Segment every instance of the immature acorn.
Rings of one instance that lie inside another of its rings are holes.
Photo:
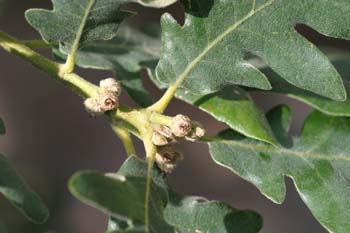
[[[152,136],[152,141],[154,145],[159,146],[164,146],[169,144],[175,142],[175,139],[169,127],[162,125],[158,125],[160,126],[156,126]]]
[[[103,80],[100,81],[100,88],[89,98],[84,101],[84,105],[86,110],[91,116],[95,117],[101,115],[102,115],[107,111],[109,111],[119,107],[119,96],[121,92],[121,88],[119,82],[114,79],[110,78]]]
[[[183,160],[183,155],[174,149],[174,147],[170,146],[162,146],[164,147],[159,147],[157,148],[157,152],[155,158],[155,160],[159,168],[166,173],[170,173],[174,170],[176,166],[179,161]]]
[[[119,96],[121,93],[122,89],[120,83],[116,80],[112,78],[106,78],[108,79],[101,80],[99,84],[100,86],[100,88],[104,89],[110,92],[116,93]]]
[[[184,115],[180,114],[178,115],[177,115],[171,119],[170,126],[169,126],[171,131],[174,136],[179,137],[179,138],[187,136],[191,131],[192,129],[192,123],[190,118]]]
[[[189,141],[196,141],[203,137],[204,136],[206,131],[205,130],[201,123],[200,123],[196,121],[192,121],[192,129],[190,133],[184,138]]]

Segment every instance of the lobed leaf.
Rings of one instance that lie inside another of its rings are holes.
[[[69,186],[72,193],[81,200],[99,209],[112,216],[107,232],[109,233],[144,232],[144,196],[147,172],[147,163],[135,157],[131,157],[125,162],[116,175],[104,175],[93,172],[85,172],[76,174],[71,178]],[[154,169],[152,180],[151,202],[150,221],[150,233],[160,232],[163,233],[169,232],[174,233],[179,231],[184,232],[188,232],[192,229],[200,229],[206,232],[212,229],[220,229],[222,233],[227,232],[236,232],[231,229],[241,229],[240,233],[253,232],[257,232],[261,227],[261,218],[255,213],[248,211],[240,211],[233,209],[227,205],[219,202],[202,202],[200,205],[195,197],[184,198],[172,192],[167,185],[167,181],[159,169]],[[179,217],[185,214],[189,216],[195,212],[197,215],[192,217],[195,220],[191,226],[188,225],[188,219],[182,219]],[[216,219],[215,226],[208,227],[208,219]],[[192,208],[186,204],[193,204]],[[182,202],[181,206],[176,204]]]
[[[276,203],[280,203],[285,199],[285,190],[284,175],[292,178],[301,197],[321,224],[331,232],[340,233],[350,231],[350,224],[348,220],[350,216],[350,203],[349,199],[350,191],[349,178],[350,156],[347,152],[349,147],[350,118],[336,118],[325,115],[319,112],[313,112],[307,119],[302,133],[299,138],[292,140],[287,133],[290,121],[290,110],[285,107],[279,107],[271,111],[268,116],[275,133],[283,147],[275,147],[246,138],[231,131],[225,131],[220,134],[220,140],[209,143],[211,154],[216,163],[231,170],[256,186],[265,195]]]
[[[194,93],[204,94],[214,92],[229,84],[235,84],[262,89],[271,89],[270,83],[264,74],[243,59],[248,51],[260,57],[277,73],[288,82],[298,87],[335,100],[346,100],[346,94],[340,76],[324,54],[319,51],[316,47],[297,33],[294,28],[295,23],[303,23],[328,36],[345,39],[350,38],[350,32],[348,28],[350,21],[350,8],[347,0],[335,0],[331,1],[321,0],[292,0],[234,0],[230,1],[222,0],[199,0],[197,1],[185,1],[186,13],[185,24],[181,26],[168,14],[162,15],[163,43],[162,55],[156,71],[159,80],[170,85],[178,85],[178,84]]]
[[[121,169],[121,172],[116,174],[105,175],[95,172],[81,172],[74,175],[69,182],[69,189],[77,198],[90,205],[101,210],[106,213],[119,220],[128,221],[128,227],[136,227],[144,230],[145,199],[146,181],[145,177],[140,177],[138,171],[135,176],[131,176],[127,168],[123,168],[125,166],[130,167],[129,163],[133,164],[137,167],[140,162],[135,158],[129,159]],[[151,232],[173,232],[172,228],[163,220],[162,211],[165,207],[167,202],[167,192],[163,187],[153,184],[151,192],[150,208],[150,226]]]
[[[33,192],[25,183],[8,161],[6,157],[0,154],[0,192],[9,200],[11,204],[15,207],[21,212],[30,220],[36,223],[42,223],[46,221],[49,217],[49,213],[47,208],[38,195]]]
[[[276,73],[264,65],[260,64],[255,61],[251,61],[254,63],[268,76],[273,88],[271,91],[274,92],[284,94],[292,98],[305,103],[318,110],[326,114],[336,116],[350,116],[350,100],[348,99],[342,102],[336,101],[314,94],[293,86],[279,77]],[[330,59],[332,63],[337,69],[340,73],[343,78],[349,79],[350,68],[350,58],[348,53],[346,53],[332,49],[324,49],[326,54]]]
[[[204,232],[237,233],[254,233],[259,232],[262,226],[262,220],[260,216],[251,211],[238,211],[221,202],[213,201],[208,201],[199,197],[183,197],[175,193],[171,193],[170,202],[165,210],[165,219],[182,233]]]
[[[124,88],[135,101],[144,107],[148,106],[153,102],[150,93],[144,88],[139,72],[142,68],[147,68],[152,79],[158,87],[163,88],[163,85],[156,80],[151,72],[155,66],[155,61],[159,58],[160,50],[160,41],[157,37],[144,33],[138,31],[127,26],[122,26],[115,38],[109,41],[105,41],[91,44],[81,49],[77,54],[76,62],[80,67],[87,68],[102,69],[113,70]],[[205,96],[192,94],[187,91],[179,90],[175,96],[202,109],[239,132],[251,137],[274,144],[276,141],[268,125],[264,116],[245,91],[237,87],[230,87],[223,91]],[[54,53],[61,58],[66,57],[57,51]]]
[[[25,14],[27,20],[35,29],[39,31],[42,37],[46,42],[53,43],[59,43],[62,50],[69,54],[73,49],[77,49],[73,47],[77,46],[80,48],[91,42],[101,40],[107,40],[111,39],[115,36],[120,23],[132,13],[120,10],[120,6],[125,2],[118,0],[76,0],[72,1],[62,0],[52,0],[53,6],[53,10],[51,11],[43,9],[28,9]]]

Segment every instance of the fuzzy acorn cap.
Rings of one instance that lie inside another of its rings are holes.
[[[180,114],[172,118],[171,122],[170,123],[170,129],[174,136],[179,137],[179,138],[187,136],[191,131],[192,129],[192,123],[190,118],[184,115]]]
[[[156,131],[154,133],[153,131],[152,140],[153,144],[157,146],[164,146],[169,144],[169,140],[163,135]]]
[[[170,173],[174,170],[176,166],[179,161],[183,160],[183,155],[179,152],[174,149],[174,147],[170,146],[162,146],[164,147],[159,147],[157,148],[157,152],[155,158],[155,160],[159,168],[166,173]]]
[[[206,132],[204,128],[201,123],[200,123],[196,121],[192,121],[192,129],[190,133],[184,138],[189,141],[196,141],[203,137],[204,136]]]
[[[101,80],[100,83],[100,88],[102,88],[108,91],[116,93],[119,96],[121,93],[122,89],[120,83],[116,80],[112,78],[106,78],[108,79]]]
[[[159,146],[163,146],[176,142],[176,141],[173,134],[171,132],[170,128],[164,125],[156,125],[152,136],[152,141],[154,145]]]
[[[116,93],[104,90],[105,89],[98,89],[93,96],[89,98],[84,101],[84,105],[86,110],[90,115],[94,117],[99,116],[103,114],[107,111],[109,111],[119,107],[119,103],[118,96]]]

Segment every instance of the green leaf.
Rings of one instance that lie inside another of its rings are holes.
[[[129,221],[131,226],[137,226],[140,228],[144,229],[145,210],[144,207],[145,199],[146,181],[145,177],[131,176],[126,176],[122,167],[122,172],[117,174],[113,174],[106,175],[95,172],[81,172],[76,174],[70,179],[69,186],[70,191],[79,199],[88,204],[99,209],[115,218]],[[172,228],[164,221],[162,211],[165,207],[167,202],[167,191],[153,183],[151,192],[150,217],[150,226],[151,232],[173,232]]]
[[[53,10],[51,11],[43,9],[31,9],[27,10],[25,15],[27,20],[35,29],[39,31],[43,39],[50,43],[59,43],[62,50],[68,53],[75,53],[77,49],[82,47],[87,44],[99,40],[109,40],[115,36],[119,25],[130,13],[119,9],[121,5],[125,1],[111,0],[76,0],[72,1],[60,0],[52,0],[53,4]]]
[[[350,116],[350,100],[348,99],[342,102],[336,101],[314,94],[293,86],[287,82],[282,79],[274,72],[268,68],[264,65],[260,64],[255,61],[251,63],[255,64],[268,76],[273,88],[271,91],[288,95],[290,97],[305,103],[322,112],[329,115],[338,116]],[[349,79],[350,68],[350,58],[349,53],[328,49],[324,49],[327,55],[340,73],[343,78]],[[348,93],[349,96],[349,90]]]
[[[175,193],[171,193],[170,202],[165,210],[165,219],[172,225],[182,233],[204,232],[237,233],[258,233],[262,226],[262,220],[260,216],[251,211],[238,211],[221,202],[215,201],[208,201],[199,197],[183,197]]]
[[[198,95],[192,94],[188,91],[179,90],[176,94],[177,97],[185,101],[198,107],[202,110],[210,114],[220,121],[225,123],[233,129],[240,133],[249,137],[264,141],[276,145],[278,144],[268,123],[264,115],[261,111],[255,104],[247,92],[240,88],[233,86],[229,86],[219,92],[207,95]]]
[[[5,125],[2,119],[0,117],[0,135],[4,135],[6,132],[6,130]]]
[[[160,41],[156,33],[148,34],[138,31],[128,26],[121,26],[116,37],[112,40],[93,43],[81,49],[77,54],[76,62],[79,67],[87,68],[113,70],[125,89],[133,99],[143,107],[149,106],[153,102],[150,94],[143,86],[139,73],[142,68],[146,68],[151,72],[155,66],[155,61],[159,58],[160,50]],[[237,87],[231,87],[232,91],[228,88],[218,93],[205,96],[198,96],[185,91],[178,90],[177,97],[200,108],[244,135],[274,144],[276,143],[272,133],[263,115],[250,98],[247,93]],[[158,83],[153,74],[149,74],[158,87],[163,88],[162,84]],[[65,58],[64,54],[54,51],[59,58]],[[238,95],[233,92],[240,91]]]
[[[144,232],[144,196],[147,172],[147,163],[135,157],[131,157],[125,162],[116,175],[104,175],[93,172],[87,172],[79,173],[73,176],[70,181],[70,190],[79,199],[99,209],[112,216],[107,232],[110,233],[138,233]],[[203,201],[199,203],[198,198],[190,197],[187,198],[179,196],[169,189],[164,175],[160,170],[155,168],[153,172],[152,180],[151,203],[151,233],[155,232],[162,233],[176,233],[175,229],[169,225],[174,225],[176,229],[187,229],[180,232],[188,232],[192,229],[201,229],[205,232],[214,232],[231,233],[230,229],[241,229],[240,233],[258,232],[261,227],[261,218],[255,213],[248,211],[240,211],[233,209],[227,205],[220,202],[213,202]],[[190,216],[194,221],[191,227],[188,224],[188,219],[180,220],[182,214],[190,215],[195,212],[197,216]],[[217,220],[215,226],[208,227],[207,223],[213,219]],[[211,229],[221,229],[224,231],[211,231]],[[192,208],[184,203],[193,203]]]
[[[128,26],[121,26],[115,38],[108,41],[101,41],[88,45],[80,50],[77,54],[76,61],[77,65],[84,68],[88,68],[108,70],[112,70],[116,74],[117,78],[132,98],[143,107],[149,106],[154,101],[149,92],[144,89],[140,75],[140,71],[142,68],[155,67],[155,62],[159,57],[161,44],[159,39],[153,35],[141,32]],[[54,53],[61,58],[65,58],[64,54],[56,52]]]
[[[216,91],[229,84],[236,84],[263,89],[270,89],[270,85],[265,75],[243,59],[248,51],[262,58],[273,70],[290,83],[296,86],[336,100],[345,100],[346,94],[340,77],[325,55],[295,31],[294,27],[295,23],[303,23],[328,36],[339,38],[350,38],[349,26],[350,22],[350,8],[347,0],[322,1],[318,0],[264,0],[260,1],[252,0],[234,0],[230,1],[222,0],[200,0],[191,2],[190,6],[186,5],[187,11],[184,26],[180,26],[168,13],[162,17],[163,45],[162,55],[156,71],[159,80],[170,85],[179,85],[195,93],[208,93]]]
[[[45,205],[42,201],[37,194],[36,194],[26,185],[22,179],[11,165],[5,156],[0,154],[0,192],[9,200],[11,204],[15,207],[21,212],[30,220],[36,223],[44,223],[48,219],[49,215],[48,210]]]
[[[210,152],[215,162],[231,170],[256,186],[265,195],[276,203],[280,203],[285,199],[285,190],[284,175],[292,178],[301,197],[321,224],[331,232],[337,233],[350,232],[350,224],[349,220],[350,212],[350,187],[349,183],[350,175],[350,163],[349,146],[350,118],[336,118],[324,115],[319,112],[313,112],[307,119],[301,136],[295,139],[293,145],[286,132],[289,126],[290,119],[288,107],[281,107],[273,110],[269,115],[271,125],[283,147],[275,147],[246,138],[231,131],[225,131],[220,135],[221,140],[210,142]]]

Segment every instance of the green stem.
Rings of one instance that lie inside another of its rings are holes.
[[[150,121],[153,123],[169,126],[171,123],[172,117],[167,116],[154,112],[153,112],[150,117]]]
[[[43,49],[47,48],[51,48],[56,45],[55,44],[47,43],[46,41],[42,40],[24,40],[26,41],[21,41],[21,43],[28,47],[32,49],[39,49],[43,48]]]
[[[179,79],[174,85],[170,86],[161,98],[155,103],[151,106],[150,105],[149,109],[154,112],[163,113],[170,103],[175,94],[177,90],[181,84],[183,80]]]
[[[146,151],[146,155],[148,162],[147,181],[146,181],[145,202],[145,232],[147,233],[149,232],[150,220],[149,214],[150,212],[150,207],[149,209],[150,204],[150,200],[152,180],[153,170],[155,160],[156,152],[156,147],[152,142],[152,132],[148,132],[150,133],[144,138],[144,143]]]
[[[0,47],[1,47],[8,52],[16,55],[31,63],[33,65],[39,69],[51,75],[57,81],[69,87],[78,94],[83,97],[89,97],[99,88],[91,83],[74,73],[66,74],[62,73],[62,65],[52,61],[44,57],[39,54],[18,41],[5,33],[0,32]]]
[[[9,53],[14,54],[22,58],[41,70],[49,74],[57,81],[68,87],[83,98],[89,98],[97,91],[99,87],[93,84],[74,73],[65,73],[65,69],[61,70],[63,66],[42,56],[14,38],[1,31],[0,33],[0,46]],[[142,137],[149,128],[144,126],[148,122],[149,112],[140,110],[133,110],[125,106],[122,106],[115,111],[107,113],[112,123],[116,120],[121,122],[121,126],[134,134],[138,137],[142,139]],[[138,131],[142,128],[142,132]]]
[[[121,140],[127,153],[128,157],[135,155],[136,155],[136,151],[130,134],[127,130],[116,124],[111,124],[112,128],[114,131],[118,136]]]

